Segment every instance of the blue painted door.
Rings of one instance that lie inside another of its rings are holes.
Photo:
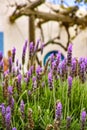
[[[4,36],[3,32],[0,32],[0,50],[4,55]]]

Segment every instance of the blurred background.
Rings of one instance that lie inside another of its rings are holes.
[[[39,61],[43,60],[42,61],[42,65],[46,65],[45,64],[48,58],[52,53],[56,54],[57,52],[61,52],[62,56],[62,59],[66,56],[67,48],[70,42],[71,43],[73,44],[73,56],[78,58],[81,57],[87,57],[87,5],[87,1],[79,0],[20,0],[0,0],[0,50],[3,54],[4,57],[8,57],[7,56],[8,51],[13,49],[11,48],[15,47],[17,49],[16,52],[16,58],[20,59],[20,63],[21,61],[23,45],[27,39],[29,43],[33,41],[36,44],[39,38],[41,41],[38,48],[40,48],[43,42],[44,46],[44,49],[42,54],[41,51],[38,51],[37,56]],[[28,51],[27,53],[27,59],[28,57]]]

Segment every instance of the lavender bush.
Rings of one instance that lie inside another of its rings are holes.
[[[67,53],[67,57],[62,61],[61,60],[61,53],[59,53],[55,55],[52,54],[44,67],[38,65],[37,64],[35,68],[35,58],[36,54],[38,51],[38,49],[41,50],[41,55],[43,52],[44,44],[39,40],[38,40],[36,46],[32,41],[29,45],[27,40],[23,46],[22,59],[22,64],[19,64],[19,60],[15,57],[16,53],[16,49],[14,47],[12,50],[12,55],[13,56],[8,59],[9,63],[8,71],[4,72],[3,69],[4,66],[2,53],[0,52],[0,87],[0,130],[87,130],[86,114],[87,112],[87,58],[83,58],[77,59],[72,57],[72,44],[69,45]],[[25,61],[27,50],[29,50],[29,61],[32,62]],[[27,62],[28,63],[29,63],[27,72],[24,72],[24,68]],[[26,48],[29,47],[28,49]]]

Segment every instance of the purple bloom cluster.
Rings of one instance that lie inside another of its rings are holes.
[[[86,111],[83,110],[81,113],[81,130],[85,130],[86,118]]]
[[[41,78],[42,68],[40,65],[36,68],[36,75],[38,80],[42,79]]]
[[[10,130],[11,124],[11,109],[8,105],[6,109],[5,120],[6,126],[6,130]]]
[[[32,79],[32,85],[33,89],[36,89],[37,87],[37,78],[34,76]]]
[[[72,60],[72,44],[69,44],[67,54],[67,65],[70,66],[71,66]]]
[[[62,112],[62,105],[60,101],[56,104],[56,110],[55,119],[60,121],[61,120]]]
[[[27,46],[27,41],[26,41],[23,47],[22,56],[22,65],[26,64],[25,63],[25,57]]]
[[[23,100],[22,99],[20,105],[20,109],[22,116],[23,120],[24,118],[25,114],[24,116],[25,105]]]
[[[12,61],[14,64],[15,58],[16,50],[15,46],[12,50]]]
[[[35,48],[33,47],[35,47],[33,42],[30,42],[29,47],[29,56],[30,60],[32,56],[33,56]]]
[[[70,76],[68,76],[68,96],[72,95],[71,94],[72,81],[72,77]]]
[[[11,74],[12,70],[12,57],[9,57],[8,62],[9,60],[9,71]]]
[[[48,75],[48,84],[51,91],[53,88],[53,76],[52,72],[49,72]]]

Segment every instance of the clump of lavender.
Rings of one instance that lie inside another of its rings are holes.
[[[67,52],[67,65],[70,66],[71,66],[72,58],[72,44],[69,44]]]
[[[70,130],[71,122],[71,117],[69,115],[67,118],[66,129],[66,130]]]
[[[72,82],[72,77],[70,76],[68,76],[68,96],[69,98],[71,94]]]
[[[8,61],[9,63],[9,71],[11,74],[12,70],[12,57],[9,57]]]
[[[21,100],[20,106],[20,110],[23,120],[25,116],[24,112],[25,108],[25,105],[23,100]]]
[[[81,130],[85,130],[86,120],[86,111],[84,109],[81,113]]]
[[[26,64],[25,63],[25,57],[27,46],[27,41],[26,41],[23,47],[22,56],[22,65]]]
[[[12,61],[14,64],[15,60],[16,49],[15,46],[12,50]]]
[[[51,91],[53,88],[53,76],[52,71],[48,73],[48,84]]]

